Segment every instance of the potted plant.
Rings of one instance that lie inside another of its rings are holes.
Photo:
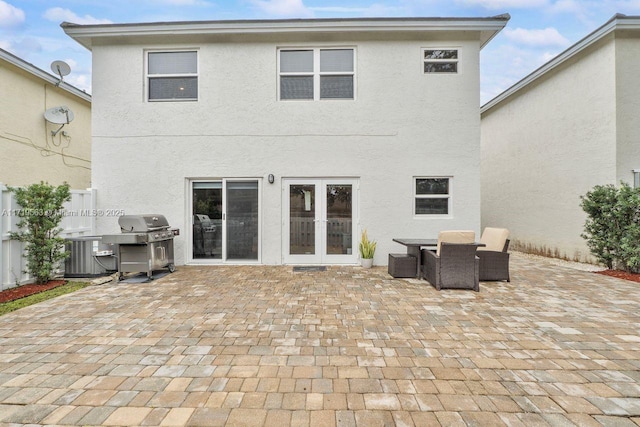
[[[359,248],[361,259],[361,263],[362,267],[366,268],[370,268],[373,264],[373,259],[377,243],[375,241],[369,240],[366,229],[365,228],[362,232]]]

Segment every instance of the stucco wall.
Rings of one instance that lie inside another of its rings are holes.
[[[638,84],[638,71],[640,67],[640,37],[631,33],[616,36],[616,86],[617,108],[617,168],[616,183],[623,181],[633,186],[634,180],[632,169],[640,169],[640,84]]]
[[[482,114],[482,226],[508,227],[515,247],[545,252],[557,256],[584,260],[589,259],[589,251],[581,237],[585,216],[579,205],[579,197],[596,185],[616,182],[616,145],[615,46],[612,36],[608,36],[496,106]]]
[[[305,41],[279,40],[210,43],[97,46],[93,47],[93,159],[93,180],[99,209],[123,209],[128,213],[158,212],[166,215],[171,225],[185,230],[189,225],[187,178],[249,177],[262,179],[262,263],[277,264],[282,263],[282,177],[359,177],[359,222],[379,244],[374,263],[386,265],[388,252],[405,252],[405,248],[390,241],[395,237],[436,237],[439,230],[464,228],[480,231],[479,137],[479,44],[477,40],[395,40],[390,35],[388,40]],[[334,101],[277,101],[277,46],[350,46],[356,49],[357,99]],[[144,48],[173,48],[178,47],[199,48],[199,102],[173,102],[151,103],[144,101]],[[413,218],[413,176],[452,176],[453,209],[450,218]],[[423,75],[421,47],[458,47],[461,55],[458,75]],[[187,258],[186,232],[176,239],[176,261],[179,265]],[[117,229],[117,218],[98,218],[98,233],[114,233]],[[267,184],[268,173],[276,176],[275,184]]]
[[[59,185],[66,181],[75,189],[84,189],[91,186],[90,180],[91,104],[84,100],[0,59],[0,111],[0,182],[14,186],[21,186],[46,181],[53,185]],[[50,124],[45,121],[43,114],[49,108],[63,105],[70,107],[75,116],[74,120],[63,129],[69,136],[64,138],[61,131],[55,138],[51,137],[50,130],[56,130],[59,126]]]

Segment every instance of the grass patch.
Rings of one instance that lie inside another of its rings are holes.
[[[4,303],[0,303],[0,316],[19,309],[66,294],[74,292],[90,285],[90,282],[79,282],[73,281],[58,287],[9,302]]]

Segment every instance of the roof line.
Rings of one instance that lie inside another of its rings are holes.
[[[601,26],[559,54],[555,57],[532,72],[483,105],[481,108],[481,114],[491,109],[547,73],[560,65],[603,38],[617,29],[629,28],[634,29],[640,29],[640,16],[629,16],[622,14],[616,14]]]
[[[80,25],[63,21],[61,26],[65,33],[90,50],[92,43],[91,39],[101,37],[149,35],[238,34],[255,34],[304,32],[308,33],[319,32],[406,31],[425,31],[462,30],[488,32],[481,42],[483,47],[487,42],[485,38],[490,40],[505,26],[511,17],[507,14],[491,17],[479,18],[463,17],[447,18],[443,17],[379,18],[333,18],[311,19],[249,20],[190,21],[112,24]]]
[[[423,21],[423,22],[454,21],[509,20],[510,15],[507,13],[489,17],[386,17],[329,18],[307,18],[285,19],[265,19],[223,20],[180,21],[164,21],[133,23],[90,24],[76,24],[71,22],[65,21],[59,25],[63,28],[94,28],[125,27],[158,26],[209,25],[223,24],[224,25],[236,25],[247,24],[251,25],[262,24],[287,24],[332,23],[367,22],[388,22]]]
[[[89,102],[92,101],[91,95],[84,91],[74,86],[63,81],[60,84],[60,78],[48,73],[32,64],[27,62],[15,55],[5,50],[0,48],[0,59],[3,59],[17,67],[62,89],[72,94]]]

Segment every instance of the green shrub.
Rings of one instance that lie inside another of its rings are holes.
[[[66,183],[57,187],[42,182],[23,188],[8,188],[15,194],[16,202],[22,207],[17,213],[21,219],[17,224],[21,231],[9,234],[11,239],[26,243],[27,273],[34,277],[38,284],[46,283],[51,279],[59,262],[66,258],[67,254],[62,251],[64,247],[64,240],[58,236],[63,229],[57,228],[63,217],[63,204],[71,198],[69,187]]]
[[[640,189],[630,187],[627,183],[622,183],[618,189],[613,185],[600,185],[595,187],[585,195],[581,197],[581,207],[587,213],[588,217],[585,223],[584,232],[581,236],[586,239],[588,247],[596,258],[610,269],[616,267],[628,271],[637,270],[640,266]]]

